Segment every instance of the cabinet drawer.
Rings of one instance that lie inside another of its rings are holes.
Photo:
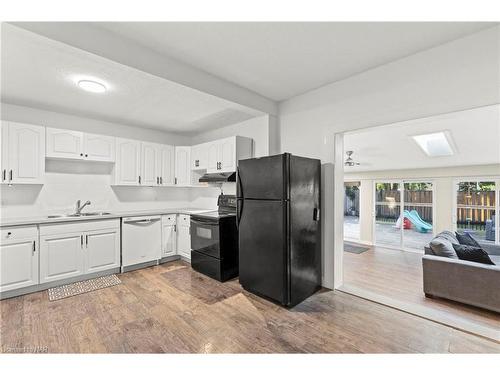
[[[95,230],[104,229],[119,228],[120,224],[120,219],[116,219],[104,220],[95,220],[78,222],[64,223],[58,223],[46,224],[40,225],[40,235],[42,236],[55,234],[72,233],[91,231]]]
[[[190,226],[190,215],[183,214],[179,214],[177,220],[177,224],[180,226]]]
[[[176,223],[176,214],[170,214],[168,215],[163,215],[162,218],[162,225],[175,225]]]
[[[37,226],[34,225],[30,226],[8,227],[0,228],[0,243],[4,243],[14,241],[21,239],[28,239],[32,238],[36,239],[38,235],[38,231]]]

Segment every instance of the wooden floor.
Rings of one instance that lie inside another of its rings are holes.
[[[121,285],[49,303],[46,291],[1,301],[1,347],[3,352],[40,349],[50,352],[143,353],[283,353],[310,352],[345,353],[480,352],[500,352],[499,344],[371,302],[340,292],[323,290],[295,308],[288,310],[243,291],[237,280],[221,284],[193,271],[187,263],[177,262],[131,272],[120,275]]]
[[[423,281],[422,258],[423,254],[382,248],[383,247],[372,247],[367,251],[361,254],[355,254],[344,251],[344,284],[359,288],[407,303],[415,304],[438,310],[442,314],[453,315],[494,330],[500,330],[500,314],[463,304],[439,298],[426,298],[423,292]]]

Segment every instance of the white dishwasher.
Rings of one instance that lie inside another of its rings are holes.
[[[122,219],[122,267],[125,267],[158,260],[161,258],[161,216],[141,216],[139,217],[130,217]]]

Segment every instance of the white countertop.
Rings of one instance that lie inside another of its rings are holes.
[[[163,215],[170,214],[187,214],[187,215],[211,211],[215,209],[191,208],[166,208],[164,209],[134,210],[126,211],[112,211],[102,210],[105,212],[110,212],[110,215],[104,215],[72,217],[65,217],[49,218],[46,216],[24,217],[6,218],[0,218],[0,227],[15,226],[26,225],[43,224],[65,222],[85,221],[94,220],[103,220],[117,218],[137,216]]]

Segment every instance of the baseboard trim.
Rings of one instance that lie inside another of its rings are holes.
[[[116,267],[111,269],[93,273],[78,276],[61,280],[53,281],[48,283],[40,284],[14,290],[2,292],[0,294],[0,300],[8,298],[16,297],[22,295],[33,293],[41,291],[46,290],[53,287],[70,284],[75,282],[82,281],[98,277],[114,274],[120,273],[120,267]]]
[[[486,327],[482,325],[474,323],[464,318],[445,315],[431,308],[411,303],[402,302],[398,300],[349,285],[343,285],[336,290],[349,294],[399,310],[446,326],[454,329],[486,338],[493,341],[500,343],[500,331]]]

